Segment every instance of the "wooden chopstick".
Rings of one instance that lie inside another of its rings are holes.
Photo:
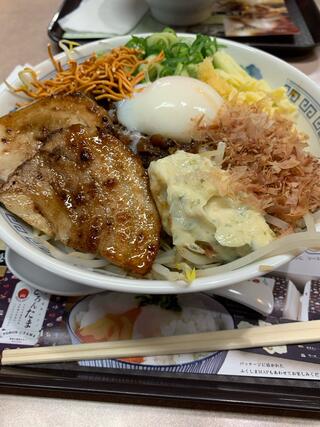
[[[1,364],[6,365],[47,363],[112,358],[120,358],[142,356],[153,356],[186,353],[209,352],[216,351],[293,344],[300,344],[320,341],[320,320],[304,322],[297,322],[268,326],[210,332],[195,334],[176,336],[116,341],[84,344],[3,350]]]

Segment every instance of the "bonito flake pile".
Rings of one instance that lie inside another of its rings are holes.
[[[297,221],[309,212],[313,212],[320,208],[320,161],[306,151],[307,145],[307,136],[297,131],[293,123],[280,115],[270,116],[259,109],[259,105],[255,106],[243,105],[225,105],[221,110],[218,117],[209,129],[203,129],[207,146],[214,148],[219,141],[225,142],[226,146],[223,168],[230,170],[237,181],[243,184],[244,191],[249,192],[255,196],[258,206],[268,214],[277,217],[293,226],[297,225]]]

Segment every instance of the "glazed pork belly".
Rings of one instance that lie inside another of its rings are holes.
[[[33,157],[50,133],[60,129],[65,128],[74,124],[81,124],[90,127],[95,127],[103,128],[108,119],[106,111],[98,105],[95,101],[84,95],[80,94],[57,96],[43,99],[17,111],[9,113],[9,114],[0,118],[0,181],[6,181],[12,172],[25,161]]]
[[[29,224],[51,237],[76,250],[96,254],[133,273],[143,275],[150,270],[159,247],[160,222],[158,214],[149,190],[148,178],[139,158],[118,139],[109,133],[105,125],[105,111],[90,99],[83,96],[62,96],[60,105],[57,97],[35,103],[30,107],[8,115],[0,119],[0,125],[7,130],[11,129],[5,142],[1,141],[0,162],[6,159],[1,171],[0,200],[7,208]]]

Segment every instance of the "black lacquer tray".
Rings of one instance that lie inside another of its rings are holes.
[[[142,372],[132,372],[117,370],[93,368],[84,368],[71,364],[6,367],[0,369],[0,392],[40,396],[72,398],[130,403],[193,408],[234,410],[244,412],[275,413],[281,415],[295,415],[308,414],[313,417],[320,414],[320,381],[291,380],[214,375],[177,374]]]

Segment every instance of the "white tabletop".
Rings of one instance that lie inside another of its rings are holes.
[[[0,395],[0,427],[61,427],[65,426],[84,427],[137,427],[208,427],[212,426],[217,427],[253,427],[300,426],[305,425],[309,427],[320,425],[319,420],[296,418],[285,416],[277,416],[253,414],[247,414],[244,407],[240,413],[220,411],[211,411],[188,409],[182,409],[137,405],[110,403],[78,401],[5,395]]]
[[[311,419],[306,420],[292,417],[282,416],[263,415],[247,413],[246,408],[240,408],[239,413],[223,411],[211,411],[188,409],[181,409],[125,404],[96,402],[20,396],[0,394],[0,427],[27,427],[88,426],[92,427],[107,426],[115,427],[120,426],[168,426],[172,427],[179,426],[233,426],[243,427],[250,426],[269,427],[279,425],[306,425],[311,426],[320,425],[319,421]],[[0,66],[0,82],[6,77],[15,65],[27,62],[34,64],[46,58],[46,47],[48,40],[46,33],[47,24],[60,4],[61,0],[0,0],[0,39],[2,43]],[[320,48],[317,48],[313,53],[302,59],[292,61],[294,65],[320,84]],[[320,5],[320,0],[315,0]]]

